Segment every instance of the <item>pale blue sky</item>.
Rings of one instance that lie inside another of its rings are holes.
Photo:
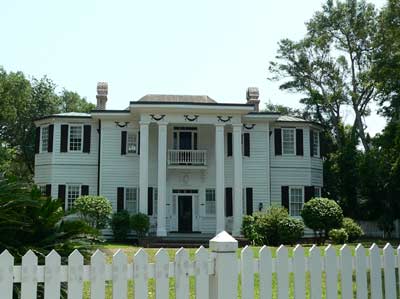
[[[97,81],[107,81],[109,85],[109,100],[106,106],[110,109],[124,109],[129,102],[149,93],[180,94],[206,94],[219,102],[244,102],[247,86],[259,86],[262,108],[268,100],[294,107],[300,106],[298,102],[302,95],[280,91],[277,83],[268,82],[268,63],[276,54],[278,41],[283,38],[300,39],[306,30],[304,24],[321,6],[322,0],[293,1],[250,0],[244,1],[226,0],[112,1],[73,0],[67,1],[42,0],[30,1],[15,1],[0,0],[0,63],[9,71],[19,70],[36,77],[46,75],[58,85],[77,92],[94,103]],[[369,131],[373,134],[383,127],[385,121],[375,116],[368,120]],[[378,6],[382,6],[385,0],[372,0]],[[351,112],[344,118],[351,120]]]

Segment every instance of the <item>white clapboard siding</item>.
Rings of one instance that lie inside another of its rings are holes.
[[[240,263],[241,271],[241,283],[242,299],[253,299],[254,297],[254,276],[253,253],[253,249],[248,246],[247,246],[241,250],[241,259]]]
[[[72,254],[68,258],[68,299],[82,298],[83,290],[83,257],[78,250],[74,250]]]
[[[400,244],[397,249],[397,260],[396,264],[398,271],[399,284],[397,285],[399,286],[398,290],[398,294],[400,297]]]
[[[155,258],[156,258],[155,269],[155,275],[156,283],[155,281],[156,289],[156,299],[164,299],[168,298],[169,294],[169,259],[167,251],[162,248],[157,251]]]
[[[45,258],[45,275],[44,294],[45,294],[44,298],[47,299],[60,298],[61,278],[61,258],[59,254],[53,249]]]
[[[38,260],[37,257],[30,249],[22,258],[22,277],[21,282],[22,280],[21,293],[21,299],[35,299],[37,295],[37,281],[38,283],[37,274],[38,265],[37,267]]]
[[[369,250],[370,254],[369,253],[370,259],[370,267],[371,295],[371,299],[382,299],[382,288],[381,267],[380,250],[378,246],[374,243],[370,248]]]
[[[383,250],[384,270],[384,275],[385,295],[385,299],[397,299],[396,290],[395,265],[395,262],[394,251],[390,243],[386,244]]]
[[[196,251],[195,256],[195,265],[196,287],[196,297],[199,298],[207,298],[209,295],[209,273],[208,269],[209,261],[209,255],[208,250],[202,246]]]
[[[141,248],[137,252],[134,257],[134,279],[135,283],[134,287],[135,293],[135,297],[133,298],[141,298],[146,299],[148,296],[148,256],[146,252]]]
[[[357,299],[361,299],[368,298],[367,281],[367,276],[366,267],[367,269],[366,257],[365,248],[360,244],[358,244],[355,251],[355,260],[356,284],[357,290],[356,288]]]
[[[349,248],[346,244],[341,247],[340,251],[341,257],[341,266],[340,264],[341,272],[341,282],[342,294],[342,298],[353,298],[352,287],[352,275],[353,271],[352,266],[352,256],[350,248]]]
[[[277,256],[276,265],[278,293],[278,299],[287,299],[289,296],[289,280],[288,273],[289,275],[288,262],[288,251],[286,247],[282,245],[277,249],[276,256]]]
[[[309,261],[310,276],[311,288],[311,299],[315,299],[323,297],[322,296],[322,283],[321,279],[322,271],[322,266],[320,250],[316,245],[313,245],[310,250]]]
[[[120,249],[113,255],[112,268],[113,298],[126,299],[127,297],[127,267],[128,263],[126,254]]]
[[[293,261],[294,283],[294,290],[295,298],[298,299],[305,299],[305,272],[306,274],[305,267],[305,261],[304,250],[302,246],[301,245],[297,245],[294,250],[293,253]]]
[[[96,252],[92,255],[90,265],[91,263],[90,274],[90,280],[91,284],[90,285],[91,289],[90,293],[92,298],[105,299],[105,256],[100,250],[96,250]]]
[[[336,250],[333,246],[329,244],[326,248],[325,251],[325,262],[326,268],[325,266],[326,276],[326,298],[329,299],[337,299],[338,295],[337,280],[338,275]]]
[[[176,299],[184,299],[189,298],[189,258],[187,250],[181,247],[176,253],[175,258],[175,281]]]
[[[13,279],[14,257],[6,250],[4,250],[0,255],[0,289],[5,299],[11,299],[12,297],[13,285]]]
[[[272,273],[273,271],[272,256],[270,248],[264,245],[260,250],[259,253],[259,273],[260,299],[272,299]]]

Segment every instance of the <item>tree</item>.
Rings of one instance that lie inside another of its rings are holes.
[[[61,104],[60,112],[84,112],[88,113],[96,107],[94,104],[87,102],[86,98],[79,97],[81,96],[75,92],[69,91],[64,89],[61,94],[60,96],[60,100]]]

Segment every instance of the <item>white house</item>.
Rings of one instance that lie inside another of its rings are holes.
[[[323,164],[320,153],[319,135],[320,125],[305,120],[272,112],[259,112],[258,88],[248,88],[246,103],[218,103],[207,96],[179,95],[147,95],[136,101],[130,102],[129,107],[123,110],[106,110],[108,88],[107,83],[99,83],[97,87],[97,108],[89,114],[81,113],[65,113],[47,116],[36,121],[37,128],[35,166],[35,181],[46,195],[64,200],[65,209],[69,209],[78,196],[87,194],[102,195],[110,200],[115,211],[125,209],[132,213],[142,212],[149,215],[155,233],[159,236],[165,236],[171,232],[189,232],[214,233],[225,229],[237,236],[240,232],[242,216],[275,204],[285,206],[292,216],[299,216],[303,203],[315,195],[321,195]]]

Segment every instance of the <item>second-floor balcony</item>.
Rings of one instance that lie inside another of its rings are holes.
[[[168,164],[169,168],[203,168],[207,166],[207,150],[168,150]]]

